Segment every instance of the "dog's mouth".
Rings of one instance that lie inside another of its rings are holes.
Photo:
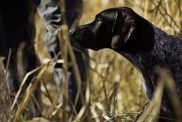
[[[77,29],[79,30],[77,30],[71,34],[72,40],[73,45],[77,47],[78,48],[82,49],[83,48],[90,48],[90,43],[92,43],[94,41],[95,37],[95,36],[92,32],[87,29],[81,30]]]
[[[83,47],[78,43],[77,42],[75,39],[71,38],[71,43],[74,49],[78,51],[85,51],[85,48]]]

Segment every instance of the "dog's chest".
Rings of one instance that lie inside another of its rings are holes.
[[[157,57],[150,53],[138,52],[134,55],[127,53],[122,53],[123,56],[129,60],[129,62],[133,64],[135,68],[139,70],[141,73],[143,77],[144,85],[144,87],[146,91],[146,93],[149,99],[152,98],[153,93],[155,88],[156,87],[159,76],[157,72],[156,71],[156,67],[161,67],[163,66],[163,62]]]

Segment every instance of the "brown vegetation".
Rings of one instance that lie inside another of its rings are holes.
[[[89,50],[90,56],[91,56],[89,69],[90,73],[90,77],[88,79],[88,84],[86,92],[86,100],[85,104],[79,113],[76,113],[66,119],[70,121],[82,121],[86,118],[88,122],[96,121],[97,122],[103,121],[108,122],[116,121],[120,122],[124,121],[128,122],[132,122],[136,116],[140,113],[147,100],[142,84],[142,79],[139,72],[126,60],[111,50],[106,49],[96,52]],[[26,94],[22,93],[22,98],[18,97],[17,99],[12,98],[7,92],[5,80],[5,75],[1,59],[0,60],[0,121],[15,120],[15,118],[19,121],[27,121],[26,115],[22,114],[22,112],[26,107],[28,101],[38,82],[40,82],[41,86],[40,90],[42,94],[42,103],[38,103],[43,108],[42,113],[42,118],[34,118],[30,121],[36,122],[57,121],[63,121],[65,115],[64,110],[64,103],[62,106],[58,101],[58,93],[53,78],[53,71],[52,60],[50,60],[46,63],[43,64],[34,71],[39,73],[38,74],[34,82],[26,89]],[[81,24],[86,23],[92,20],[98,12],[104,9],[112,7],[126,6],[130,7],[149,21],[168,33],[180,36],[182,36],[182,18],[181,20],[182,12],[182,0],[109,0],[84,0],[84,11],[80,22]],[[45,62],[45,58],[50,59],[44,44],[43,39],[45,31],[40,19],[36,15],[36,26],[37,30],[35,44],[39,57],[42,63]],[[161,94],[164,83],[161,79],[161,84],[156,91],[157,96],[154,96],[153,104],[150,104],[139,120],[140,122],[151,121],[155,121],[155,117],[153,119],[149,118],[148,113],[156,117],[159,110]],[[64,46],[66,49],[62,52],[72,54],[72,49],[68,42],[68,38],[60,37],[65,40]],[[77,66],[75,66],[75,72],[77,75],[77,84],[81,83],[77,72]],[[67,33],[67,29],[64,24],[61,28],[63,33]],[[14,109],[14,103],[16,105],[18,100],[18,109]],[[74,63],[74,56],[72,56],[72,63]]]

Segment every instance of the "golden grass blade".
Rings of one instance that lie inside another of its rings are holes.
[[[10,47],[8,55],[7,62],[5,69],[6,69],[5,72],[5,76],[7,77],[7,73],[8,71],[9,65],[11,58],[12,49]],[[8,89],[9,94],[11,90],[10,91],[10,87],[7,80],[6,84]],[[7,79],[7,78],[6,78],[6,79]]]
[[[182,122],[182,115],[181,117],[182,113],[182,104],[180,100],[180,98],[177,93],[176,86],[171,74],[169,71],[166,71],[164,75],[162,76],[166,78],[166,84],[167,88],[169,91],[170,96],[172,96],[171,100],[172,100],[173,105],[178,121],[178,122]]]
[[[26,91],[26,93],[23,99],[18,107],[18,109],[15,114],[15,121],[19,121],[21,114],[24,110],[28,103],[31,97],[37,86],[37,85],[41,78],[43,74],[47,69],[47,65],[44,65],[41,69],[34,81],[35,82],[31,82],[28,87]]]
[[[0,57],[0,83],[1,81],[0,88],[0,93],[4,93],[2,92],[6,91],[7,85],[6,81],[6,77],[4,76],[6,76],[4,71],[5,69],[3,64],[4,58],[5,57]],[[5,86],[6,86],[6,87],[5,88]]]
[[[164,117],[158,117],[160,110],[160,106],[162,98],[163,88],[164,90],[164,85],[166,84],[168,91],[169,89],[170,96],[174,96],[171,98],[172,100],[175,112],[177,116],[179,122],[181,122],[182,120],[181,113],[182,113],[180,100],[177,94],[174,82],[169,71],[167,69],[163,68],[157,68],[157,69],[160,73],[160,78],[158,86],[155,92],[152,100],[149,105],[140,117],[137,122],[146,122],[144,121],[150,122],[157,121],[157,118],[162,118],[167,120],[176,121],[176,120],[171,119]]]
[[[12,113],[14,109],[14,108],[19,96],[20,96],[20,94],[25,83],[28,77],[34,73],[38,71],[43,67],[41,66],[27,73],[24,78],[22,82],[21,83],[20,87],[17,93],[16,94],[15,98],[12,105],[10,110],[11,110]]]
[[[154,93],[154,95],[152,99],[149,104],[149,105],[137,121],[138,122],[156,122],[160,111],[160,107],[162,98],[163,90],[165,82],[164,83],[163,79],[161,79],[158,81],[158,85]]]

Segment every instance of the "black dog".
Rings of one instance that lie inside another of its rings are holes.
[[[151,99],[155,90],[159,76],[155,69],[156,66],[162,67],[166,67],[170,70],[172,74],[176,84],[176,88],[181,100],[182,100],[182,41],[180,38],[169,35],[153,25],[149,22],[140,16],[135,13],[132,9],[125,7],[119,8],[113,8],[105,10],[98,14],[93,22],[85,25],[78,26],[71,34],[74,39],[74,43],[76,42],[80,46],[84,48],[89,48],[95,50],[103,49],[104,48],[108,48],[112,49],[128,59],[142,74],[145,81],[146,93],[149,99]],[[170,99],[171,97],[166,89],[164,91],[161,108],[161,113],[165,113],[163,115],[170,117],[174,117],[175,116]]]

